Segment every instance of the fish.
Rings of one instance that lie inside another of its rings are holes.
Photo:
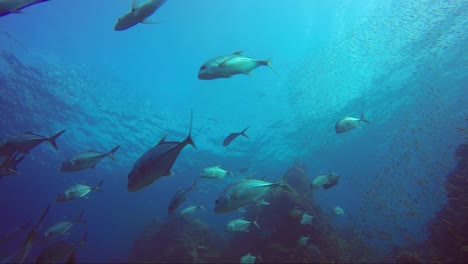
[[[223,190],[215,201],[215,207],[214,209],[215,213],[224,213],[236,210],[248,204],[253,203],[268,205],[269,203],[264,200],[265,196],[274,188],[280,187],[292,194],[297,195],[297,194],[286,182],[282,181],[276,183],[272,183],[254,179],[241,179],[230,184]]]
[[[305,236],[301,237],[297,240],[297,242],[296,243],[298,247],[302,247],[306,246],[310,238],[310,236],[305,237]]]
[[[32,221],[33,220],[29,220],[28,222],[16,228],[4,236],[0,239],[0,246],[1,246],[10,242],[16,239],[20,233],[21,233],[27,228],[31,225]]]
[[[314,179],[310,185],[310,188],[313,190],[323,187],[323,189],[328,189],[338,184],[338,183],[340,176],[339,176],[332,172],[331,172],[327,175],[322,175],[318,176],[315,178]]]
[[[245,129],[240,132],[236,133],[232,133],[227,136],[223,142],[223,146],[225,147],[227,146],[235,139],[239,136],[241,135],[248,139],[249,137],[245,134],[246,130],[251,126],[249,126],[245,128]]]
[[[251,222],[243,219],[244,218],[239,218],[241,219],[236,219],[229,222],[228,223],[225,227],[225,231],[228,232],[249,232],[249,227],[252,223],[253,224],[259,229],[260,229],[260,227],[257,222],[257,219]]]
[[[39,3],[51,1],[49,0],[0,0],[0,17],[5,16],[12,13],[19,13],[23,12],[21,10],[25,8]]]
[[[223,169],[219,166],[214,166],[212,167],[204,168],[200,174],[200,176],[203,178],[214,179],[221,179],[225,177],[226,175],[230,175],[233,176],[233,172],[227,171]]]
[[[197,206],[191,206],[184,209],[179,213],[182,215],[190,215],[194,214],[197,210],[202,209],[203,211],[207,211],[206,210],[203,205],[199,205]]]
[[[12,260],[7,262],[11,263],[24,263],[24,262],[28,256],[31,250],[38,231],[42,223],[50,208],[49,204],[42,212],[39,218],[36,222],[33,227],[28,234],[25,241],[22,246],[14,255],[11,259]]]
[[[171,169],[179,154],[186,145],[190,145],[196,150],[196,146],[191,136],[193,113],[191,113],[190,128],[187,138],[181,142],[175,142],[165,141],[165,137],[164,135],[157,145],[147,151],[141,156],[138,159],[133,166],[131,171],[128,175],[128,183],[127,190],[130,192],[138,191],[150,185],[161,177],[172,175]]]
[[[146,2],[139,6],[135,0],[132,1],[132,7],[131,11],[125,14],[119,18],[114,27],[114,31],[122,31],[130,28],[140,23],[145,24],[154,24],[159,23],[155,21],[151,21],[148,17],[155,13],[167,0],[150,0]]]
[[[32,131],[28,131],[21,134],[14,135],[8,138],[2,142],[0,142],[0,156],[8,156],[12,155],[16,152],[27,154],[29,153],[29,151],[43,142],[48,141],[54,149],[58,150],[58,147],[56,143],[56,139],[63,134],[67,130],[63,130],[48,138],[34,133]]]
[[[86,198],[87,200],[87,194],[94,190],[96,191],[103,192],[102,188],[101,187],[103,183],[102,179],[97,186],[93,187],[86,185],[80,184],[76,184],[62,193],[58,194],[56,200],[58,202],[64,202],[72,200],[79,198]]]
[[[251,253],[250,251],[249,253],[241,257],[240,262],[242,264],[254,264],[257,258],[263,262],[263,261],[260,256],[254,257]]]
[[[93,150],[89,150],[76,155],[69,159],[63,162],[60,169],[61,172],[73,172],[80,171],[86,169],[95,169],[96,165],[105,157],[108,157],[115,161],[117,160],[114,156],[115,152],[121,147],[118,145],[107,153],[101,153]]]
[[[26,157],[24,156],[17,157],[19,156],[15,153],[16,154],[7,157],[0,166],[0,177],[5,176],[10,176],[20,174],[16,166]]]
[[[43,235],[42,240],[38,244],[42,244],[66,235],[67,235],[67,231],[77,223],[86,223],[86,222],[83,218],[84,211],[82,210],[79,216],[75,219],[71,221],[61,221],[55,224],[46,230]]]
[[[231,54],[219,56],[211,59],[203,63],[199,70],[198,75],[198,79],[203,80],[210,80],[220,78],[229,78],[234,75],[239,74],[253,75],[250,72],[257,67],[265,65],[274,71],[272,67],[272,63],[271,59],[263,60],[259,60],[244,56],[242,51],[237,51]]]
[[[191,190],[195,189],[197,182],[198,181],[194,181],[194,182],[190,187],[186,188],[181,188],[177,190],[177,191],[170,201],[168,207],[168,214],[170,215],[185,201],[188,194]]]
[[[333,213],[336,215],[344,215],[344,210],[340,207],[336,207],[333,209]]]
[[[346,117],[341,119],[336,122],[335,127],[335,131],[338,135],[339,134],[352,130],[360,126],[360,123],[363,122],[370,123],[370,121],[366,119],[365,114],[361,112],[361,116],[360,119],[359,119],[352,117]]]
[[[308,214],[307,215],[307,210],[302,216],[300,223],[303,225],[308,225],[312,224],[312,219],[313,221],[314,216],[312,216]]]
[[[83,247],[87,246],[86,241],[88,234],[89,233],[85,232],[80,240],[76,242],[60,241],[56,242],[45,248],[40,252],[36,260],[36,263],[74,263],[75,259],[75,252],[78,247]]]

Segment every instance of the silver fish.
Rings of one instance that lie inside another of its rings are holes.
[[[83,218],[84,211],[81,211],[80,215],[75,219],[71,221],[61,221],[55,224],[46,230],[43,235],[42,239],[43,240],[38,243],[42,244],[66,235],[67,235],[67,231],[77,223],[86,223],[86,222]]]
[[[302,247],[306,246],[310,238],[309,236],[306,237],[302,236],[304,237],[300,237],[297,241],[297,243],[296,241],[298,247]]]
[[[150,0],[146,2],[139,6],[137,5],[136,0],[133,0],[132,6],[132,10],[121,17],[118,20],[114,27],[114,30],[119,31],[125,30],[138,24],[138,23],[149,24],[154,24],[159,22],[151,21],[148,17],[150,16],[166,2],[166,0]]]
[[[195,143],[193,141],[191,135],[193,114],[191,114],[190,129],[187,138],[181,142],[173,142],[165,141],[165,136],[161,139],[157,145],[147,151],[140,157],[138,159],[133,166],[131,171],[128,175],[128,183],[127,190],[130,192],[134,192],[142,189],[150,185],[159,178],[172,175],[171,169],[182,149],[187,145],[191,145],[196,149]]]
[[[201,171],[200,175],[202,178],[215,179],[221,179],[225,177],[226,175],[230,175],[233,176],[233,172],[229,172],[223,169],[219,166],[212,166],[214,167],[209,167],[205,168]]]
[[[337,134],[340,134],[354,129],[360,126],[361,121],[362,122],[371,123],[366,118],[363,112],[361,115],[360,119],[359,119],[352,117],[346,117],[341,119],[336,122],[335,126],[335,130]]]
[[[280,187],[287,191],[296,195],[298,194],[286,183],[282,182],[272,183],[254,179],[241,179],[230,184],[221,192],[218,198],[215,202],[215,206],[214,211],[217,213],[224,213],[236,210],[248,204],[252,203],[263,204],[265,205],[270,204],[263,200],[267,194],[274,188]]]
[[[338,184],[338,183],[340,176],[339,176],[332,172],[328,173],[330,174],[324,175],[322,175],[315,177],[310,186],[312,190],[317,189],[323,187],[323,189],[328,189]]]
[[[244,56],[242,51],[238,51],[231,54],[219,56],[211,59],[205,62],[200,68],[198,74],[198,79],[204,80],[208,80],[220,78],[228,78],[232,76],[237,74],[241,74],[252,75],[251,72],[254,69],[260,66],[265,65],[269,67],[274,71],[271,65],[271,59],[265,60],[259,60]]]
[[[263,262],[263,261],[260,256],[254,257],[256,256],[253,256],[249,251],[249,253],[241,257],[240,262],[242,264],[251,264],[255,263],[255,262],[257,258]]]
[[[63,130],[48,138],[34,133],[30,131],[24,132],[25,133],[15,135],[8,138],[2,142],[0,142],[0,156],[7,156],[12,155],[16,152],[28,154],[30,150],[43,142],[48,141],[54,149],[59,150],[55,140],[67,130]]]
[[[194,214],[197,210],[202,209],[203,211],[207,211],[206,210],[203,205],[199,205],[197,206],[191,206],[184,209],[179,213],[182,215],[190,215]]]
[[[79,198],[87,198],[87,194],[94,190],[96,191],[103,192],[102,188],[101,187],[104,181],[100,181],[98,185],[94,187],[89,186],[87,185],[77,184],[61,193],[57,195],[56,201],[59,202],[63,202],[73,200]]]
[[[244,218],[240,218],[240,219],[233,220],[229,222],[228,223],[225,227],[225,231],[228,232],[249,232],[249,228],[251,224],[254,224],[259,230],[260,228],[260,227],[257,222],[257,219],[251,222],[243,219]]]
[[[0,0],[0,17],[13,13],[22,13],[21,9],[23,9],[32,5],[44,2],[51,1],[49,0]]]
[[[312,216],[308,214],[307,215],[307,210],[302,216],[300,223],[303,225],[311,225],[312,223],[312,219],[313,221],[314,216]]]
[[[60,169],[61,172],[71,172],[80,171],[86,169],[95,169],[95,167],[104,157],[108,157],[115,161],[116,161],[115,157],[113,156],[118,149],[119,149],[120,145],[118,145],[111,150],[107,153],[103,153],[97,152],[93,150],[89,150],[81,153],[63,162]]]

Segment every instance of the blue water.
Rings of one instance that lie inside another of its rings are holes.
[[[166,218],[168,202],[179,187],[187,187],[197,178],[202,168],[218,165],[242,177],[237,171],[244,166],[271,181],[278,180],[296,159],[305,163],[310,178],[333,171],[342,176],[339,185],[329,190],[317,190],[312,195],[326,213],[339,206],[345,209],[346,218],[333,218],[332,225],[338,230],[356,228],[364,233],[373,233],[368,242],[382,248],[408,243],[404,238],[410,234],[417,242],[425,239],[424,226],[445,202],[443,178],[454,166],[453,152],[457,145],[466,141],[467,133],[456,129],[467,127],[468,67],[466,56],[468,3],[464,1],[337,1],[267,1],[168,0],[152,17],[163,22],[155,25],[138,25],[120,33],[112,30],[117,18],[130,10],[131,1],[55,0],[25,8],[22,14],[11,14],[0,18],[0,39],[0,52],[6,51],[16,56],[24,66],[15,66],[0,56],[0,102],[2,137],[31,130],[47,137],[65,128],[67,132],[57,140],[59,152],[44,143],[33,150],[19,166],[21,174],[0,180],[0,207],[2,211],[0,234],[4,234],[30,219],[36,219],[48,203],[52,206],[43,224],[44,228],[64,218],[73,219],[84,208],[86,223],[72,227],[70,240],[78,240],[84,231],[89,232],[89,248],[78,250],[79,262],[101,262],[127,259],[133,242],[153,218]],[[174,175],[157,181],[149,187],[135,193],[127,193],[127,175],[137,158],[167,134],[169,140],[182,140],[187,135],[191,108],[194,113],[192,136],[199,150],[188,147],[184,149],[173,167]],[[246,55],[260,59],[272,58],[276,74],[265,66],[252,71],[254,76],[238,75],[231,78],[207,81],[197,80],[198,69],[207,59],[244,49]],[[199,192],[192,192],[183,207],[204,202],[209,212],[197,214],[202,219],[221,232],[226,222],[240,216],[238,212],[221,215],[213,213],[214,201],[218,194],[232,179],[215,182],[202,181]],[[122,145],[116,154],[117,162],[105,158],[95,169],[69,174],[58,172],[61,162],[79,152],[90,149],[106,152],[118,144]],[[59,204],[55,202],[56,195],[76,183],[96,184],[104,179],[104,193],[90,193],[89,198]],[[363,111],[372,123],[338,136],[334,130],[335,121],[346,116],[358,116]],[[230,132],[238,132],[249,125],[249,139],[239,138],[226,148],[221,147],[223,140]],[[0,249],[0,259],[19,247],[20,240]],[[380,231],[393,233],[392,240],[379,239],[374,235]],[[39,248],[34,248],[30,256],[31,261],[38,254]],[[428,184],[418,184],[418,179],[424,179]]]

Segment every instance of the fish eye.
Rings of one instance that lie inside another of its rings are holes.
[[[207,69],[205,68],[207,67],[203,65],[201,68],[201,70]]]

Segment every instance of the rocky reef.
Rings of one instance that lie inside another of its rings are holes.
[[[283,179],[298,193],[296,195],[277,189],[269,193],[266,199],[271,205],[265,206],[250,205],[244,214],[244,218],[252,221],[256,218],[261,229],[251,228],[249,232],[235,233],[227,238],[222,238],[201,221],[181,216],[170,217],[163,221],[156,221],[149,225],[141,237],[135,241],[130,262],[179,262],[183,263],[220,262],[225,263],[239,262],[240,258],[250,252],[255,256],[260,256],[261,260],[257,260],[258,263],[293,263],[370,262],[369,254],[363,254],[366,250],[366,246],[358,239],[347,241],[337,233],[333,229],[328,218],[314,202],[310,187],[311,180],[306,174],[304,167],[300,163],[296,163],[285,172]],[[306,244],[299,244],[298,239],[302,237],[308,237]],[[309,215],[309,221],[304,221],[304,214]]]

